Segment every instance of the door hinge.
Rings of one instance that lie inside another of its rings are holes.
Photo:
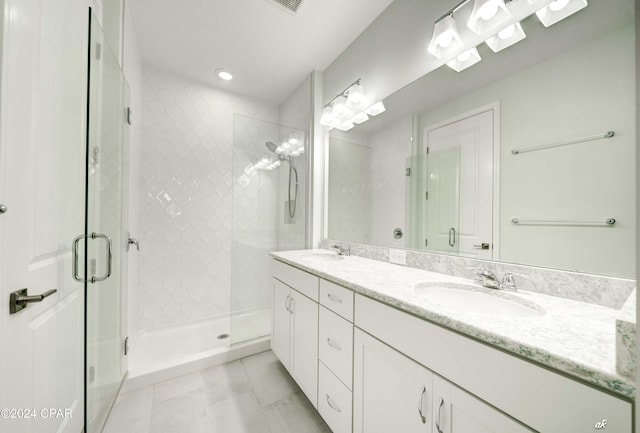
[[[124,356],[127,356],[129,352],[129,338],[128,336],[124,338],[123,347]]]

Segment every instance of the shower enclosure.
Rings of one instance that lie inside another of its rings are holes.
[[[126,220],[128,200],[126,175],[128,171],[126,153],[129,134],[126,108],[129,104],[129,88],[117,60],[95,17],[90,12],[90,36],[87,150],[85,217],[85,231],[74,239],[74,278],[85,284],[85,432],[96,433],[101,431],[123,380],[125,371],[122,309],[126,280]]]
[[[234,118],[233,162],[232,188],[233,192],[232,216],[233,220],[233,236],[231,256],[231,302],[230,337],[232,345],[268,335],[271,329],[271,260],[269,255],[270,251],[300,249],[305,248],[307,147],[307,137],[304,131],[236,114]]]

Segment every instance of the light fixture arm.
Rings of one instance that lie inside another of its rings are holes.
[[[342,91],[335,96],[331,101],[323,106],[323,108],[330,106],[340,97],[342,96],[346,97],[348,96],[348,92],[353,86],[357,85],[361,85],[362,78],[359,78],[356,80],[347,87]],[[469,0],[464,0],[467,1]]]
[[[453,16],[453,14],[457,12],[461,9],[472,0],[462,0],[455,6],[436,20],[435,23],[437,23],[442,20],[448,16]],[[505,5],[510,3],[514,0],[504,0]]]

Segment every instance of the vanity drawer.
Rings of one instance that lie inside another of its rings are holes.
[[[319,320],[319,358],[350,390],[352,386],[353,350],[353,325],[349,322],[323,307],[320,307]]]
[[[352,433],[352,392],[344,386],[344,385],[321,361],[319,363],[318,411],[330,428],[333,433]]]
[[[317,302],[318,300],[319,286],[319,277],[313,275],[277,260],[273,260],[272,265],[272,276],[311,299]]]
[[[354,294],[351,290],[322,279],[320,281],[320,304],[326,307],[351,322],[353,322]]]

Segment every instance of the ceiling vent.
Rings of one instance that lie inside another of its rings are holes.
[[[297,12],[297,11],[301,4],[303,0],[273,0],[275,3],[294,13]]]

